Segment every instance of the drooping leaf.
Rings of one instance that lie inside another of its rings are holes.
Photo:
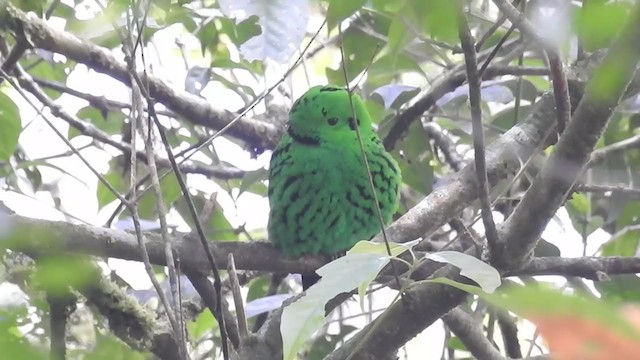
[[[320,281],[308,289],[306,295],[284,308],[282,315],[280,328],[283,341],[283,352],[285,360],[294,359],[303,345],[324,323],[324,308],[326,303],[337,295],[357,288],[360,290],[366,287],[389,262],[391,258],[387,254],[385,244],[378,244],[365,241],[360,241],[347,254],[321,267],[317,272],[322,277]],[[392,254],[397,255],[407,250],[418,241],[407,244],[390,244],[393,250]],[[344,274],[351,274],[345,278]]]

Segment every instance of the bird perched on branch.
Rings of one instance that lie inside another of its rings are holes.
[[[385,149],[373,128],[371,119],[361,98],[343,88],[334,86],[317,86],[310,89],[294,103],[290,111],[287,130],[272,154],[269,173],[269,190],[270,214],[268,224],[268,235],[271,242],[287,256],[294,257],[309,254],[319,254],[332,257],[338,256],[361,240],[367,240],[381,231],[381,223],[388,224],[398,207],[401,178],[397,163]],[[314,274],[302,274],[305,290],[319,280],[319,275]],[[370,173],[365,165],[362,149],[366,156]],[[375,188],[375,197],[372,190],[370,180]],[[362,141],[361,147],[357,131]]]

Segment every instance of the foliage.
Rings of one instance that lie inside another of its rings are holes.
[[[133,296],[141,312],[160,322],[163,306],[141,267],[126,267],[105,257],[101,249],[81,255],[60,250],[60,229],[43,232],[13,226],[6,215],[14,210],[21,215],[131,231],[132,207],[122,206],[113,189],[124,197],[136,186],[136,210],[145,231],[160,232],[159,198],[166,209],[170,236],[179,237],[196,226],[157,129],[131,136],[133,103],[147,109],[147,100],[155,102],[154,111],[144,111],[145,125],[154,128],[151,113],[156,114],[183,172],[195,210],[210,215],[202,221],[204,234],[213,242],[247,242],[265,239],[268,160],[292,100],[314,85],[329,83],[352,86],[363,97],[383,140],[401,134],[389,149],[400,165],[403,177],[401,217],[430,194],[456,179],[455,171],[473,158],[473,137],[463,55],[459,38],[459,2],[447,0],[367,1],[321,0],[164,0],[160,1],[90,0],[58,1],[0,0],[0,64],[17,54],[17,66],[6,64],[9,79],[0,78],[0,232],[3,258],[0,279],[0,352],[12,358],[44,359],[51,336],[52,298],[80,293],[78,309],[70,309],[66,340],[68,356],[96,359],[146,358],[164,353],[143,340],[124,337],[92,298],[96,277],[91,262],[99,263],[107,279],[117,285],[108,300],[117,299],[119,292]],[[427,282],[449,284],[472,294],[460,307],[477,313],[476,324],[503,325],[495,314],[506,309],[536,324],[551,350],[596,338],[607,352],[619,340],[630,354],[638,354],[636,333],[632,329],[637,316],[620,316],[622,304],[637,304],[639,279],[633,271],[608,275],[595,265],[584,275],[558,273],[561,280],[520,276],[524,283],[548,283],[542,287],[500,285],[501,276],[516,278],[518,273],[495,268],[468,254],[483,240],[479,206],[474,203],[420,235],[429,240],[428,255],[419,245],[397,262],[418,273],[420,266],[438,268],[437,262],[454,265],[479,288],[432,275]],[[536,258],[631,257],[638,255],[640,219],[640,120],[637,94],[630,93],[616,110],[580,178],[534,249]],[[381,245],[365,251],[363,241],[347,255],[322,267],[323,283],[283,310],[281,327],[286,359],[305,353],[308,359],[320,359],[339,348],[393,301],[397,293],[378,294],[371,283],[392,259]],[[509,31],[509,22],[490,32],[501,13],[491,1],[471,1],[465,14],[476,40],[484,39],[477,49],[481,66],[495,46],[501,46],[485,75],[480,92],[485,143],[491,144],[537,111],[540,100],[552,87],[545,54],[518,30]],[[565,68],[595,51],[608,48],[633,9],[631,2],[590,0],[557,5],[528,6],[527,17],[559,49]],[[530,163],[522,159],[520,177],[496,180],[491,193],[496,219],[509,217],[555,148],[540,145]],[[221,332],[215,317],[199,299],[185,313],[193,358],[221,356]],[[78,47],[98,46],[101,51],[75,52],[37,43],[25,29],[18,31],[6,20],[8,4],[60,33],[80,38]],[[284,297],[273,295],[268,274],[247,272],[243,287],[250,325],[261,322],[259,312],[280,308]],[[137,69],[168,85],[167,90],[136,102],[129,75],[118,73],[116,64],[128,71],[122,41],[135,43]],[[359,306],[346,305],[343,309],[360,310],[358,321],[349,321],[335,314],[323,319],[325,303],[335,295],[358,288]],[[146,161],[143,134],[152,134],[160,179],[160,198],[152,191],[148,175],[155,171]],[[474,354],[461,333],[449,337],[444,345],[451,359]],[[530,323],[516,322],[522,349],[528,349],[525,339],[537,345]],[[596,85],[608,93],[620,69],[608,69]],[[172,295],[165,267],[152,268],[168,296]],[[274,289],[287,294],[298,291],[298,285],[289,278]],[[198,290],[185,280],[184,301],[198,299]],[[138,150],[135,184],[131,184],[132,167],[128,150]],[[50,129],[47,119],[88,163],[87,165]],[[504,352],[506,340],[487,338]],[[238,116],[240,120],[222,134],[216,133]],[[48,104],[27,83],[37,83]],[[191,151],[215,134],[217,138],[195,151]],[[487,260],[481,244],[475,256]],[[87,167],[93,167],[104,181],[100,181]],[[429,344],[440,357],[440,345]],[[185,108],[200,116],[185,116]],[[416,244],[395,245],[405,250]],[[39,238],[35,246],[26,238]]]

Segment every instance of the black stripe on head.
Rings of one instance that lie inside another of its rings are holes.
[[[327,92],[342,91],[346,90],[344,88],[329,86],[325,86],[320,89],[320,92]]]
[[[318,146],[320,145],[320,141],[316,138],[297,134],[293,131],[291,127],[288,127],[287,130],[288,135],[295,141],[301,144],[303,144],[309,146]]]

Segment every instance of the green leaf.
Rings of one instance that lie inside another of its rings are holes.
[[[557,246],[549,242],[544,239],[540,239],[537,244],[534,250],[534,257],[558,257],[561,255],[560,251]]]
[[[609,241],[603,245],[602,252],[602,256],[633,256],[636,254],[640,240],[640,233],[639,229],[634,231],[629,231]]]
[[[7,161],[15,151],[18,143],[19,136],[21,132],[21,117],[17,106],[10,97],[0,91],[0,161]]]
[[[586,51],[592,52],[600,48],[607,47],[609,43],[618,33],[621,24],[624,24],[629,12],[629,5],[622,2],[601,2],[595,1],[583,5],[581,9],[577,12],[574,23],[578,33],[583,42]]]
[[[428,141],[425,141],[428,137],[420,121],[412,123],[409,128],[408,133],[401,141],[396,151],[393,152],[394,157],[398,162],[402,175],[402,179],[405,184],[425,195],[430,193],[432,189],[434,174],[434,170],[431,161],[433,157]],[[402,150],[402,155],[399,154]]]
[[[117,169],[112,168],[107,174],[103,176],[106,181],[114,188],[122,194],[127,190],[127,184],[123,178],[123,175],[117,171]],[[96,192],[98,203],[99,208],[101,208],[113,201],[117,198],[100,180],[97,186]]]
[[[225,216],[221,206],[216,200],[211,218],[206,222],[202,224],[205,234],[209,240],[221,241],[232,240],[237,240],[238,238],[234,228]],[[187,205],[186,200],[181,195],[175,205],[175,208],[187,224],[193,229],[195,229],[195,224]],[[197,212],[202,210],[206,202],[204,194],[199,192],[198,194],[194,195],[192,193],[191,198]]]
[[[93,347],[92,351],[88,352],[85,358],[95,360],[111,360],[116,359],[139,360],[143,360],[149,357],[149,355],[133,350],[121,341],[109,333],[105,335],[97,331],[96,334],[96,340],[95,347]]]
[[[415,80],[422,81],[427,81],[425,73],[416,60],[412,58],[403,52],[393,54],[389,54],[378,56],[367,70],[367,83],[370,88],[376,88],[393,83],[398,74],[402,72],[408,72],[412,73],[412,76],[420,76]]]
[[[457,19],[457,5],[455,1],[445,0],[413,0],[408,2],[412,9],[406,11],[411,11],[418,16],[422,16],[420,21],[424,30],[433,38],[454,43],[458,42]]]
[[[28,72],[32,77],[42,78],[51,81],[57,82],[62,84],[66,83],[67,76],[66,67],[62,64],[51,63],[47,60],[43,60],[36,63],[34,66],[30,66]],[[43,90],[47,95],[53,99],[56,99],[60,97],[62,93],[56,90],[50,89],[44,86]]]
[[[389,27],[389,31],[387,35],[388,39],[387,45],[389,52],[392,57],[394,62],[398,55],[403,52],[404,47],[411,41],[415,39],[415,35],[411,33],[408,29],[403,16],[398,17],[394,18]]]
[[[209,309],[205,309],[194,321],[187,324],[187,328],[190,334],[193,339],[199,339],[214,328],[218,324]]]
[[[523,78],[521,82],[516,79],[504,81],[497,83],[510,89],[514,97],[519,93],[520,94],[520,98],[534,103],[538,95],[538,91],[535,85],[530,81]]]
[[[526,317],[538,317],[573,316],[591,320],[619,333],[623,336],[637,337],[638,333],[621,316],[616,305],[602,299],[586,297],[575,295],[566,295],[555,289],[545,287],[526,286],[528,287],[513,287],[496,296],[491,296],[489,301],[495,305]]]
[[[548,288],[544,286],[516,286],[491,294],[484,292],[478,287],[460,283],[446,278],[438,278],[424,281],[446,284],[480,297],[494,305],[509,311],[514,312],[526,318],[538,318],[542,317],[551,318],[558,316],[569,317],[573,316],[584,319],[588,319],[617,332],[624,337],[638,338],[640,334],[621,316],[616,305],[608,301],[600,299],[575,295],[566,295],[555,289]]]
[[[25,12],[34,12],[38,17],[42,17],[43,11],[43,0],[11,0],[10,2],[14,5],[21,10]]]
[[[474,281],[487,293],[491,293],[501,285],[501,278],[499,272],[494,268],[488,264],[472,256],[460,252],[452,251],[441,251],[439,252],[425,254],[425,258],[439,262],[448,263],[457,267],[461,270],[460,274]]]
[[[447,347],[457,350],[462,351],[468,351],[466,347],[462,342],[459,337],[454,336],[450,338],[447,342]]]
[[[19,308],[8,310],[4,309],[0,310],[0,348],[2,352],[2,357],[8,359],[26,359],[33,360],[40,359],[44,360],[49,358],[45,353],[41,352],[35,347],[31,345],[18,328],[20,326],[31,325],[31,321],[27,321],[26,313],[25,309]]]
[[[264,168],[253,171],[247,171],[244,175],[241,181],[239,191],[239,195],[248,190],[254,193],[260,194],[266,197],[267,193],[267,188],[262,181],[266,180],[268,176],[268,171]]]
[[[101,130],[108,134],[117,134],[121,132],[126,117],[121,111],[109,111],[105,113],[92,106],[88,106],[79,110],[76,115],[79,119],[84,120],[92,124]],[[69,127],[68,137],[70,139],[81,134],[78,130],[72,127]]]
[[[359,10],[366,4],[367,0],[351,0],[347,1],[341,0],[329,0],[329,4],[327,10],[327,24],[330,30],[331,29],[335,28],[338,24],[355,13]]]
[[[345,69],[349,80],[350,81],[359,75],[370,63],[379,46],[382,45],[382,41],[377,39],[358,29],[351,27],[343,33],[342,49],[343,48],[345,61],[340,64],[336,69],[326,68],[326,76],[330,83],[345,87]],[[374,23],[378,23],[377,27],[384,28],[388,32],[388,20],[369,16],[370,20]]]
[[[69,287],[80,288],[84,288],[89,282],[94,280],[96,274],[91,266],[85,259],[78,256],[61,256],[59,257],[47,257],[38,260],[36,271],[34,275],[34,280],[38,283],[40,287],[51,293],[58,293],[63,294],[67,292]]]
[[[620,302],[627,303],[629,302],[640,303],[640,292],[637,290],[640,289],[640,278],[634,274],[626,274],[622,275],[616,275],[610,276],[610,279],[606,281],[598,281],[594,282],[594,286],[602,296],[602,298],[614,302]]]
[[[161,180],[160,184],[162,199],[166,209],[169,209],[181,196],[181,190],[177,180],[175,174],[170,174]],[[155,192],[151,188],[143,195],[138,204],[138,210],[139,214],[142,219],[152,220],[158,218],[156,196]]]
[[[321,267],[317,272],[322,277],[320,281],[307,290],[306,295],[283,309],[280,328],[283,341],[283,352],[285,360],[294,359],[304,344],[324,323],[324,308],[326,303],[337,295],[351,290],[355,288],[361,289],[366,287],[389,262],[391,258],[387,255],[384,244],[378,244],[367,241],[360,241],[345,255]],[[407,250],[418,241],[406,244],[390,244],[395,255]]]

